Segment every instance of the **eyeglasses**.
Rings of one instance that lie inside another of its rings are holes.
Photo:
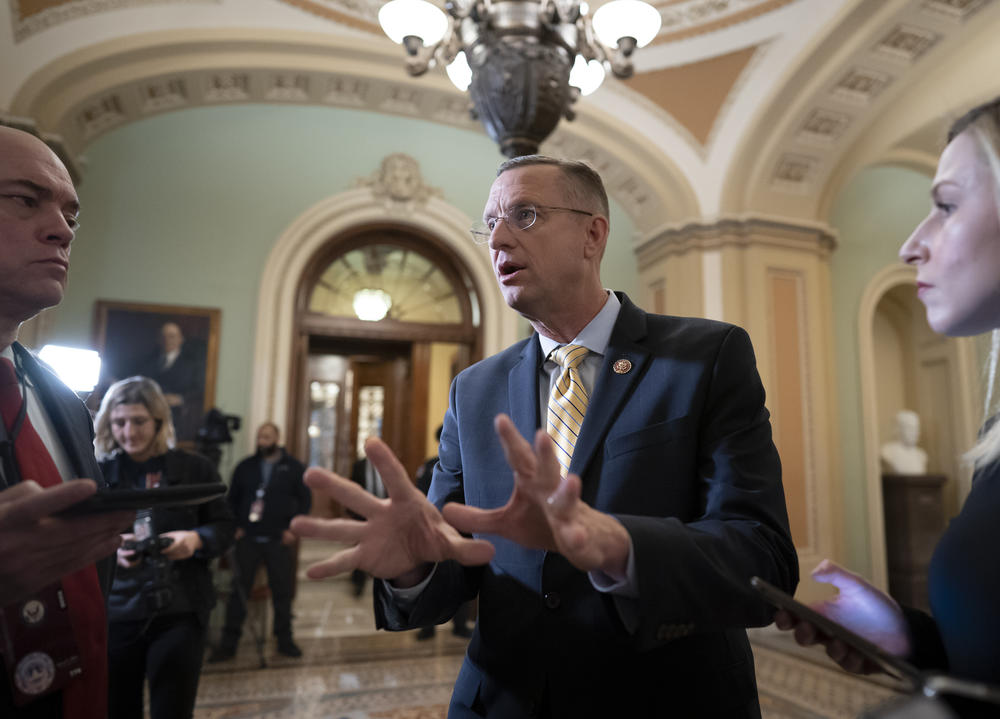
[[[512,206],[506,213],[496,216],[489,217],[484,221],[475,223],[470,229],[474,241],[478,244],[487,244],[500,219],[505,221],[511,229],[520,230],[526,230],[533,226],[538,219],[538,210],[561,211],[570,212],[591,217],[594,213],[571,208],[551,206],[524,204]]]

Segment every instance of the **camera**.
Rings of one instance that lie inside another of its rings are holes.
[[[241,418],[236,415],[228,415],[213,407],[206,415],[202,426],[197,431],[197,439],[204,444],[224,444],[232,442],[231,430],[236,432],[241,426]]]
[[[217,408],[212,408],[206,415],[202,426],[196,431],[197,443],[197,451],[211,461],[218,468],[221,457],[220,445],[232,443],[233,439],[230,431],[240,430],[241,420],[239,416],[225,414]]]
[[[136,557],[151,569],[152,579],[143,585],[141,592],[148,608],[151,613],[158,613],[168,608],[173,601],[174,593],[170,581],[171,561],[161,552],[173,543],[173,539],[154,534],[139,540],[126,540],[123,544],[123,549],[135,551]]]

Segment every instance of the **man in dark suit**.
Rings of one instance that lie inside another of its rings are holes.
[[[771,612],[748,585],[756,574],[792,593],[799,572],[762,388],[747,332],[722,322],[650,315],[600,283],[599,267],[608,235],[608,202],[600,177],[583,164],[530,155],[502,164],[475,234],[488,244],[497,281],[507,304],[527,318],[537,334],[463,371],[453,382],[428,504],[410,483],[388,447],[374,439],[365,448],[382,475],[390,500],[376,501],[345,480],[317,469],[306,478],[367,518],[359,527],[313,520],[293,522],[293,531],[356,544],[308,571],[315,578],[360,566],[376,576],[376,625],[395,630],[446,620],[464,600],[479,596],[478,622],[452,696],[449,717],[667,716],[730,719],[760,716],[752,658],[745,627],[770,624]]]
[[[0,126],[0,413],[4,416],[0,436],[0,602],[9,635],[15,637],[13,652],[0,651],[4,677],[0,678],[0,717],[104,717],[107,705],[106,622],[104,607],[120,531],[131,522],[133,513],[104,514],[71,519],[55,515],[94,493],[103,483],[94,455],[92,423],[88,411],[71,390],[15,340],[21,323],[62,300],[68,272],[70,245],[76,231],[79,202],[69,174],[57,156],[38,138],[18,130]],[[81,672],[67,677],[58,665],[76,655]],[[55,593],[61,592],[69,609],[62,612]],[[10,685],[18,691],[17,707]]]
[[[302,652],[293,640],[291,606],[295,583],[294,571],[297,547],[295,535],[288,530],[293,516],[309,513],[311,506],[311,493],[302,480],[305,467],[279,444],[280,430],[274,422],[266,422],[257,429],[257,452],[240,462],[234,470],[227,499],[236,521],[235,569],[221,641],[209,658],[209,662],[224,661],[234,657],[247,613],[247,599],[251,593],[257,568],[263,563],[266,569],[273,607],[274,622],[273,627],[279,653],[292,658],[302,657]]]

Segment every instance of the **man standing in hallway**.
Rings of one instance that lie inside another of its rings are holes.
[[[303,654],[292,638],[291,605],[294,581],[296,537],[288,529],[293,516],[309,513],[312,495],[303,482],[304,466],[278,445],[280,434],[278,426],[268,421],[258,428],[256,453],[240,462],[234,471],[228,498],[237,523],[233,585],[227,604],[225,625],[220,643],[209,657],[209,662],[223,661],[234,657],[247,613],[246,601],[250,594],[257,568],[261,563],[265,564],[273,604],[274,628],[279,653],[289,657],[299,657]]]
[[[648,314],[600,282],[600,266],[609,234],[608,199],[600,176],[584,163],[527,155],[501,164],[473,237],[488,251],[501,294],[535,329],[534,335],[462,371],[453,382],[427,502],[384,442],[369,438],[366,452],[381,474],[389,499],[378,500],[348,480],[314,467],[306,480],[363,516],[365,522],[296,518],[294,532],[353,544],[307,571],[316,578],[360,568],[376,576],[375,613],[377,627],[398,630],[445,622],[464,601],[479,596],[478,620],[450,702],[449,717],[697,717],[701,719],[758,719],[760,712],[747,627],[769,625],[773,612],[748,584],[755,574],[791,593],[798,582],[798,564],[788,525],[779,462],[750,339],[743,329],[723,322]]]
[[[94,455],[92,422],[88,410],[71,390],[15,340],[21,323],[62,300],[67,280],[70,248],[78,223],[79,201],[67,168],[44,142],[25,132],[0,125],[0,416],[0,598],[2,634],[12,638],[0,651],[0,716],[16,719],[103,719],[107,713],[107,630],[105,604],[121,530],[130,524],[134,513],[95,514],[71,519],[57,515],[105,485]]]

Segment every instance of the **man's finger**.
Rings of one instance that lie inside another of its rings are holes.
[[[504,414],[498,414],[494,421],[495,430],[499,438],[507,463],[516,474],[527,475],[534,473],[536,468],[536,460],[530,444],[519,432],[508,416]]]
[[[363,521],[339,518],[335,519],[323,519],[314,517],[298,516],[293,519],[290,525],[291,531],[298,536],[353,543],[358,542],[367,524]]]
[[[341,504],[358,514],[366,517],[375,513],[382,505],[382,501],[351,480],[346,479],[332,472],[316,467],[311,467],[305,472],[304,481],[309,487],[320,491],[336,500]]]
[[[502,527],[503,511],[499,509],[485,510],[455,502],[445,504],[441,511],[446,522],[460,532],[468,534],[474,533],[485,534],[499,534]]]
[[[19,500],[42,491],[41,487],[34,480],[26,480],[17,483],[7,488],[0,492],[0,508],[4,504]]]
[[[409,492],[418,492],[404,467],[387,444],[377,437],[370,437],[365,442],[365,451],[369,460],[378,472],[389,497],[399,499]]]
[[[358,551],[356,547],[352,547],[336,553],[326,560],[311,565],[306,571],[306,575],[312,579],[321,579],[341,574],[348,571],[351,571],[357,568],[357,561]]]
[[[90,479],[81,479],[66,482],[50,487],[42,489],[34,481],[26,480],[20,483],[13,488],[0,492],[0,496],[5,496],[9,492],[16,492],[16,503],[6,502],[0,505],[0,511],[7,515],[3,518],[13,526],[30,524],[65,509],[96,493],[96,484]]]
[[[463,566],[478,566],[487,564],[491,561],[495,553],[495,548],[489,541],[478,539],[469,539],[460,537],[451,542],[450,555]]]

